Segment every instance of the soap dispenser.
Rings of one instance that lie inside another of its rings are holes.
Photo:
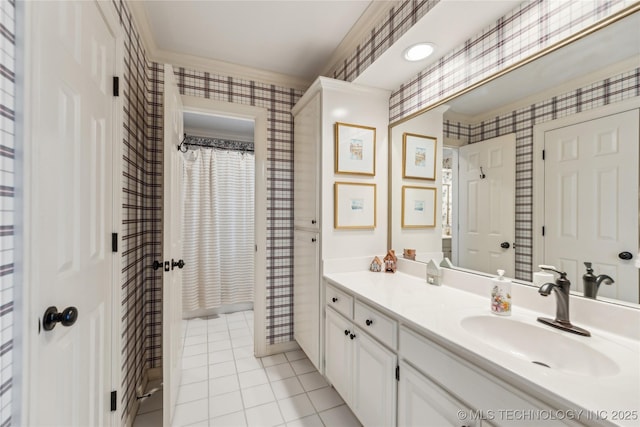
[[[491,302],[491,310],[494,314],[506,316],[511,315],[511,281],[504,277],[505,270],[497,270],[499,276],[493,279],[492,279]]]

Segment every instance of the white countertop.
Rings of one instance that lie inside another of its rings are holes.
[[[548,327],[536,321],[538,316],[549,316],[550,312],[539,312],[524,307],[525,301],[513,300],[513,315],[503,319],[518,321],[536,327],[547,328],[549,333],[562,334],[562,338],[594,349],[612,359],[619,368],[618,372],[604,374],[598,377],[571,372],[571,360],[566,361],[568,368],[565,372],[536,365],[522,356],[485,342],[463,328],[460,323],[465,317],[479,315],[492,316],[489,307],[489,292],[486,297],[449,286],[430,286],[424,279],[399,272],[394,274],[360,271],[329,273],[325,274],[325,279],[355,294],[356,298],[376,305],[392,313],[404,323],[467,360],[536,397],[555,403],[554,407],[579,410],[606,411],[611,421],[614,411],[629,410],[640,411],[640,341],[589,326],[592,337],[583,337]],[[614,424],[639,426],[640,421],[636,420],[614,421]],[[546,302],[555,313],[555,301],[549,298]],[[557,352],[561,349],[548,348],[543,351]]]

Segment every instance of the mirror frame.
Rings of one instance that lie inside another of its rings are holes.
[[[388,193],[388,200],[391,201],[392,194],[393,172],[391,155],[393,146],[392,134],[393,128],[449,102],[454,99],[478,88],[510,72],[526,65],[544,56],[570,44],[640,11],[640,3],[636,3],[568,37],[545,48],[534,54],[519,61],[456,92],[405,117],[390,123],[388,127]],[[396,220],[393,216],[393,208],[389,202],[387,209],[388,220],[387,227],[387,248],[392,249],[392,221]],[[604,298],[597,301],[620,305],[640,310],[640,304],[619,300]],[[484,272],[455,267],[456,270],[485,277],[493,277],[492,275]],[[517,283],[531,286],[531,282],[518,279],[511,279]]]

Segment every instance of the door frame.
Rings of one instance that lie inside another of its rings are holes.
[[[16,298],[16,322],[23,341],[15,347],[14,378],[18,378],[13,408],[20,408],[16,422],[22,425],[30,425],[30,400],[33,388],[38,387],[37,379],[30,373],[40,354],[35,354],[38,327],[43,307],[37,306],[38,289],[32,282],[34,266],[38,264],[31,251],[37,244],[31,243],[31,220],[39,213],[32,210],[32,175],[34,159],[33,152],[38,148],[31,131],[34,121],[33,82],[35,78],[32,65],[34,59],[33,54],[34,33],[37,29],[33,19],[33,3],[24,1],[22,15],[24,19],[22,65],[16,69],[24,72],[22,82],[17,84],[16,104],[23,109],[23,121],[16,120],[16,140],[23,140],[21,156],[16,158],[20,174],[16,181],[17,200],[16,207],[16,224],[19,231],[16,235],[16,287],[22,287]],[[118,250],[122,245],[122,161],[122,152],[124,103],[123,97],[112,97],[112,168],[111,172],[112,188],[112,232],[118,233]],[[121,287],[121,251],[112,253],[111,308],[111,364],[110,390],[119,391],[121,386]],[[122,78],[124,67],[124,34],[114,7],[110,2],[94,0],[115,39],[114,75]],[[116,404],[118,410],[111,412],[111,424],[116,426],[121,418],[122,405]]]
[[[255,214],[255,221],[254,230],[256,249],[254,263],[254,350],[256,356],[261,357],[269,354],[267,349],[266,294],[267,274],[266,270],[267,226],[267,124],[268,110],[265,108],[233,103],[194,96],[182,95],[184,111],[254,120],[255,192],[254,210]]]
[[[533,135],[533,215],[532,219],[533,229],[532,271],[537,271],[537,266],[544,263],[544,239],[541,232],[542,227],[544,224],[544,179],[545,169],[544,162],[540,153],[544,146],[546,132],[558,128],[565,127],[631,110],[640,108],[640,97],[635,97],[630,99],[599,107],[565,117],[539,124],[534,126]]]

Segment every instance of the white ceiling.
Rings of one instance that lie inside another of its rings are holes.
[[[314,0],[277,1],[273,0],[251,1],[226,1],[222,0],[196,1],[167,1],[147,0],[143,2],[151,34],[156,46],[160,50],[212,59],[307,79],[311,82],[326,65],[334,51],[372,2],[368,0],[350,0],[346,1]]]
[[[295,78],[306,87],[319,75],[325,75],[334,62],[353,52],[371,29],[399,1],[381,0],[147,0],[133,3],[134,9],[142,8],[143,18],[155,51],[162,62],[186,65],[184,58],[211,60],[227,64],[233,64]],[[357,79],[359,83],[389,89],[394,89],[471,36],[517,6],[523,0],[442,0]],[[430,41],[437,44],[437,52],[429,60],[412,63],[403,60],[400,53],[413,41]],[[173,55],[173,61],[166,55]]]
[[[219,116],[194,112],[185,111],[183,116],[184,118],[184,132],[193,136],[205,136],[219,138],[225,138],[243,141],[253,141],[254,135],[254,120]]]

